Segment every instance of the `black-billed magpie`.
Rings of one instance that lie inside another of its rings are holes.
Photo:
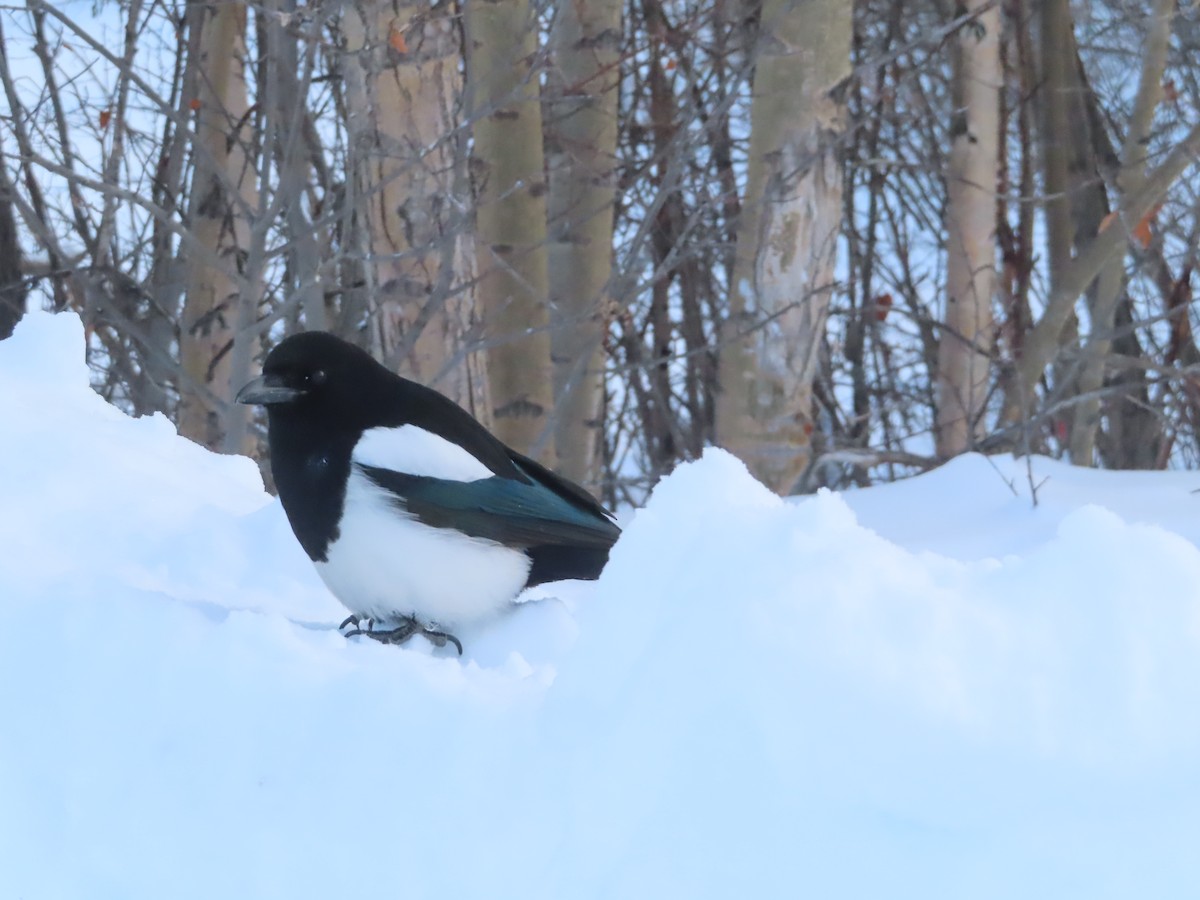
[[[582,488],[504,445],[463,409],[436,391],[394,374],[361,349],[325,332],[305,332],[286,338],[267,355],[261,377],[244,386],[236,402],[267,407],[270,463],[278,493],[293,531],[329,589],[350,611],[351,634],[366,634],[387,642],[401,642],[418,633],[462,647],[451,631],[499,612],[525,587],[559,579],[593,579],[598,577],[620,532],[611,515]]]

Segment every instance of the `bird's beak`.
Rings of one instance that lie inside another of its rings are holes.
[[[255,379],[244,386],[236,396],[235,401],[240,404],[263,405],[282,404],[292,402],[306,395],[306,391],[285,384],[281,376],[274,374],[268,374]]]

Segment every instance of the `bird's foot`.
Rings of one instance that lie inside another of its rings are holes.
[[[361,627],[363,621],[352,614],[338,626],[346,638],[361,635],[386,644],[402,644],[419,634],[425,636],[431,643],[440,648],[451,642],[455,647],[460,657],[464,653],[461,641],[449,633],[429,628],[412,618],[404,618],[396,628],[375,630],[375,619],[365,619],[366,628]],[[344,630],[347,625],[351,626],[348,630]]]

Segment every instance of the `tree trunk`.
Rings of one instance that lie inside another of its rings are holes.
[[[1104,384],[1105,363],[1112,348],[1117,309],[1125,284],[1125,253],[1114,253],[1105,261],[1098,278],[1095,301],[1091,311],[1091,327],[1084,349],[1083,367],[1078,380],[1078,391],[1081,396],[1070,437],[1070,458],[1075,465],[1092,466],[1101,406],[1100,392]],[[1140,79],[1131,119],[1124,143],[1117,185],[1123,195],[1138,190],[1145,180],[1147,151],[1154,114],[1163,94],[1162,81],[1166,64],[1175,0],[1155,0],[1143,53]]]
[[[938,456],[949,457],[966,451],[983,435],[982,420],[988,390],[993,333],[992,300],[995,278],[996,177],[999,158],[1000,8],[983,0],[969,0],[964,12],[978,15],[956,34],[955,91],[957,101],[951,128],[952,144],[948,171],[946,305],[938,351],[937,446]]]
[[[833,267],[841,217],[841,178],[836,148],[844,129],[844,107],[837,90],[849,74],[852,5],[841,0],[765,0],[753,88],[747,186],[739,231],[728,317],[722,328],[716,425],[717,442],[743,459],[754,474],[776,492],[789,493],[809,463],[812,426],[812,385],[833,285]]]
[[[599,480],[603,419],[604,379],[603,341],[612,300],[608,284],[612,271],[613,219],[621,15],[620,0],[574,0],[560,5],[551,36],[553,65],[547,77],[550,88],[547,135],[549,182],[549,266],[555,398],[555,437],[558,471],[581,484],[593,485]]]
[[[466,4],[467,73],[474,143],[470,169],[476,186],[476,231],[477,301],[488,343],[487,365],[492,404],[493,430],[502,441],[549,464],[553,462],[553,436],[549,420],[553,401],[549,332],[545,181],[540,91],[533,65],[537,52],[537,24],[527,0],[472,0]]]
[[[252,210],[257,207],[256,174],[250,149],[252,139],[246,76],[246,7],[241,3],[189,4],[190,27],[199,28],[196,103],[195,165],[190,202],[191,231],[196,242],[211,253],[189,255],[186,298],[180,323],[181,378],[179,420],[180,433],[214,450],[223,447],[226,433],[239,430],[244,434],[249,412],[231,401],[240,384],[231,384],[233,343],[242,314],[241,304],[256,304],[258,291],[242,277],[243,256],[249,243]],[[210,265],[207,259],[220,259],[220,266]],[[247,441],[237,449],[250,450]]]
[[[24,313],[26,292],[21,267],[22,255],[13,208],[14,187],[9,179],[6,167],[0,165],[0,340],[10,337]],[[0,159],[3,159],[3,145],[0,143]]]
[[[364,276],[371,352],[404,375],[437,389],[486,422],[490,419],[483,362],[470,348],[478,336],[471,291],[465,212],[469,202],[461,140],[456,128],[461,96],[459,32],[454,6],[401,0],[356,0],[345,7],[342,21],[351,179],[349,203]]]
[[[1151,382],[1155,377],[1139,365],[1119,365],[1106,379],[1113,391],[1105,400],[1103,444],[1097,435],[1097,451],[1103,454],[1104,464],[1110,468],[1145,469],[1162,465],[1161,453],[1170,441],[1166,433],[1167,420],[1157,400],[1151,397]],[[1071,188],[1073,194],[1081,194],[1086,200],[1072,202],[1076,217],[1076,245],[1083,246],[1095,239],[1111,210],[1105,180],[1113,181],[1120,164],[1120,155],[1109,137],[1108,119],[1090,85],[1077,45],[1073,47],[1076,61],[1075,71],[1079,86],[1076,92],[1082,125],[1074,130],[1081,135],[1087,134],[1087,147],[1078,154],[1087,160],[1086,172],[1079,173],[1080,184]],[[1121,290],[1117,303],[1111,351],[1132,361],[1147,358],[1148,350],[1135,327],[1136,312],[1128,291]],[[1098,278],[1087,292],[1089,302],[1094,308],[1099,287]],[[1165,299],[1174,296],[1175,279],[1168,275],[1171,284],[1164,291]]]
[[[1072,75],[1073,59],[1063,48],[1074,42],[1068,0],[1047,0],[1042,7],[1040,35],[1041,85],[1041,139],[1045,200],[1047,258],[1051,283],[1056,282],[1071,260],[1074,229],[1069,188],[1071,130],[1070,95],[1074,82]]]
[[[1077,95],[1080,88],[1074,72],[1074,36],[1069,0],[1047,0],[1038,8],[1040,83],[1037,95],[1040,115],[1039,129],[1043,183],[1046,252],[1051,290],[1059,284],[1070,262],[1080,226],[1081,205],[1090,202],[1082,178],[1085,161],[1080,155],[1079,126],[1077,119],[1083,107]],[[1032,411],[1033,397],[1016,395],[1023,390],[1019,378],[1013,377],[1009,383],[1002,420],[1008,425],[1024,420]],[[1060,347],[1073,344],[1079,332],[1073,309],[1067,316],[1058,337]],[[1063,362],[1055,361],[1053,375],[1054,385],[1064,385],[1072,376]],[[1027,440],[1022,449],[1031,453],[1045,448],[1041,443],[1032,444]],[[1087,181],[1096,184],[1094,170]],[[1017,346],[1023,353],[1023,343]]]
[[[1173,184],[1193,163],[1200,150],[1200,123],[1196,123],[1159,165],[1147,174],[1137,189],[1123,196],[1121,209],[1109,225],[1075,256],[1062,274],[1058,285],[1053,285],[1043,316],[1029,333],[1016,366],[1015,385],[1005,404],[1017,403],[1019,398],[1032,397],[1034,388],[1046,365],[1054,358],[1058,345],[1058,338],[1073,309],[1074,302],[1088,287],[1114,253],[1123,254],[1128,241],[1129,229],[1125,223],[1139,223],[1159,203]]]
[[[290,276],[289,293],[298,299],[306,327],[315,330],[326,330],[329,325],[321,277],[322,249],[318,236],[321,230],[305,212],[305,190],[311,179],[314,159],[319,159],[320,139],[304,100],[311,84],[314,52],[305,53],[303,69],[296,37],[285,24],[296,11],[296,0],[266,0],[263,33],[265,48],[260,102],[268,104],[273,122],[272,133],[278,171],[277,197],[281,197],[287,237],[287,269]]]
[[[1105,184],[1119,164],[1118,154],[1109,140],[1105,118],[1086,76],[1075,37],[1068,0],[1049,0],[1040,9],[1042,79],[1038,95],[1040,107],[1049,280],[1052,294],[1059,291],[1072,262],[1072,247],[1079,253],[1095,239],[1111,210]],[[1126,367],[1113,374],[1112,381],[1120,385],[1120,394],[1109,399],[1106,412],[1108,439],[1104,462],[1118,468],[1147,468],[1156,464],[1163,439],[1163,420],[1149,398],[1146,372],[1136,367]],[[1080,361],[1057,351],[1078,344],[1078,324],[1072,308],[1058,339],[1055,358],[1051,359],[1052,391],[1057,398],[1081,390]],[[1139,360],[1146,353],[1132,327],[1133,314],[1128,296],[1121,294],[1116,309],[1112,351]],[[1096,311],[1101,286],[1098,278],[1086,289],[1089,308]],[[1032,406],[1028,397],[1021,403],[1006,403],[1014,416],[1028,413]],[[1071,433],[1073,443],[1084,419],[1074,414]]]

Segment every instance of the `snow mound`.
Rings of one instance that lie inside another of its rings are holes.
[[[465,636],[468,657],[344,640],[333,628],[344,612],[323,589],[249,460],[215,456],[178,437],[164,418],[129,419],[89,390],[78,319],[34,313],[0,349],[0,674],[0,897],[715,897],[748,896],[936,897],[1191,896],[1200,872],[1194,848],[1200,830],[1200,563],[1190,474],[1086,473],[1054,462],[967,457],[907,483],[785,502],[766,491],[728,454],[714,450],[666,478],[628,525],[600,582],[543,586],[503,620]]]

